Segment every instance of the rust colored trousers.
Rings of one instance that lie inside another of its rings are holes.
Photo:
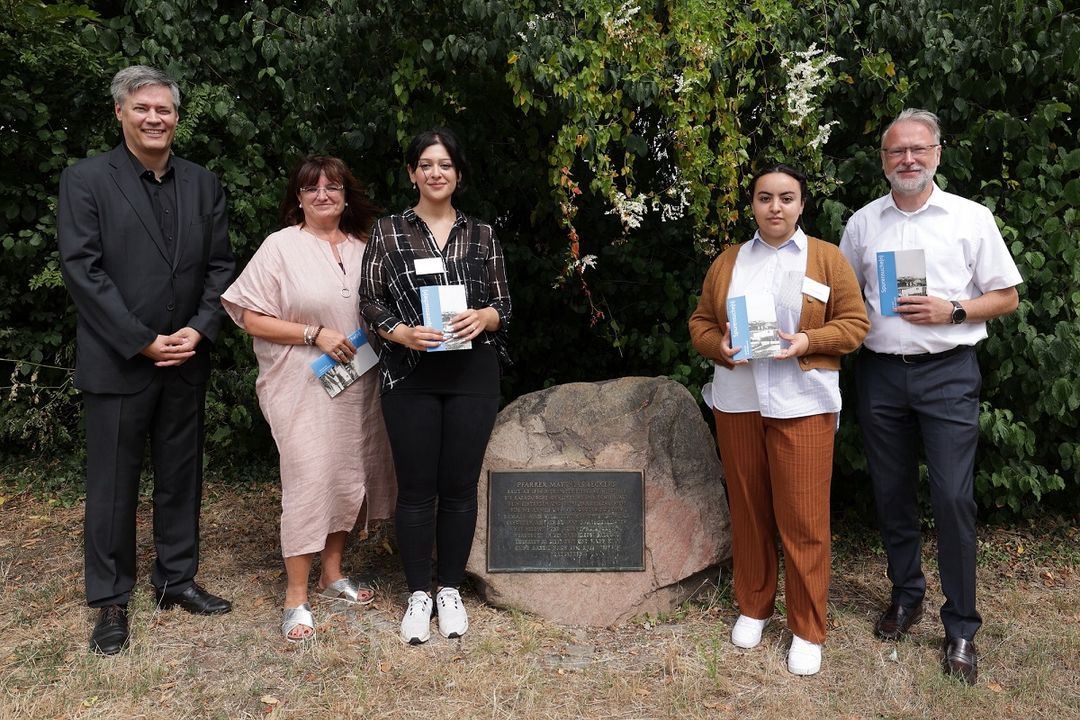
[[[824,643],[830,570],[830,491],[836,415],[829,413],[790,419],[764,418],[758,412],[726,413],[714,410],[718,443],[727,481],[732,533],[734,593],[742,615],[765,620],[773,615],[779,566],[776,539],[778,532],[784,550],[785,594],[788,627],[796,636],[813,643]]]

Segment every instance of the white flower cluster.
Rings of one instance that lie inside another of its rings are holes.
[[[550,12],[541,16],[535,16],[526,22],[526,32],[518,32],[516,36],[523,41],[528,42],[530,36],[534,35],[540,26],[541,22],[549,22],[557,16],[554,12]]]
[[[647,208],[647,197],[641,193],[635,198],[628,197],[618,192],[612,199],[614,207],[606,213],[612,215],[618,215],[624,227],[629,230],[639,228]]]
[[[662,194],[650,198],[640,193],[635,199],[621,194],[615,194],[612,203],[614,207],[607,214],[618,215],[625,229],[630,230],[639,228],[647,211],[660,212],[662,222],[670,222],[682,218],[690,204],[690,189],[687,183],[680,181]]]
[[[585,269],[595,269],[597,265],[597,256],[593,254],[589,254],[575,260],[569,261],[564,269],[562,276],[556,279],[552,285],[552,289],[557,290],[564,286],[567,279],[575,272],[583,276]]]
[[[825,144],[828,140],[831,134],[831,127],[840,123],[835,120],[820,125],[818,131],[813,140],[810,141],[809,146],[815,148]]]
[[[661,202],[660,198],[654,198],[653,203],[653,211],[660,210],[662,222],[669,222],[682,218],[690,204],[690,187],[685,181],[681,180],[663,193],[674,201],[672,202]]]
[[[637,3],[637,0],[627,0],[613,13],[606,13],[604,17],[605,24],[608,28],[612,32],[620,29],[628,25],[636,14],[640,12],[640,8]]]
[[[815,91],[830,79],[828,66],[842,59],[834,54],[822,55],[823,51],[814,43],[807,50],[792,53],[781,57],[781,68],[787,73],[788,79],[786,85],[786,105],[790,116],[789,123],[798,126],[817,109]],[[812,144],[820,144],[827,140],[834,122],[822,126]]]
[[[593,254],[589,254],[582,257],[574,262],[574,268],[583,272],[585,268],[596,269],[596,264],[597,256]]]
[[[685,92],[698,91],[702,91],[706,88],[708,80],[706,76],[699,72],[695,72],[688,76],[683,73],[677,73],[673,74],[672,79],[674,81],[673,94],[677,96]]]

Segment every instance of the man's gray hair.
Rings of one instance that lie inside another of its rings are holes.
[[[905,121],[913,121],[924,125],[932,132],[935,144],[940,144],[941,140],[941,135],[939,121],[937,115],[930,111],[916,108],[906,108],[900,112],[896,118],[887,126],[882,134],[881,141],[881,147],[884,148],[885,138],[890,130],[898,123]]]
[[[180,106],[180,91],[176,82],[164,72],[156,68],[143,65],[134,65],[123,69],[116,73],[111,83],[110,88],[113,99],[116,104],[122,106],[129,95],[147,86],[163,86],[168,88],[172,95],[174,107],[178,110]]]

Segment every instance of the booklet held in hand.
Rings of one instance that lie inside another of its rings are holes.
[[[331,398],[335,397],[361,377],[365,372],[378,363],[376,354],[368,342],[366,335],[362,329],[358,329],[347,338],[357,350],[349,363],[340,363],[327,354],[323,354],[310,364],[311,369]]]
[[[438,347],[428,348],[428,352],[471,349],[473,341],[457,339],[453,333],[447,330],[453,318],[468,309],[465,289],[465,285],[439,285],[420,287],[420,294],[423,317],[423,321],[426,326],[442,330],[444,340]]]
[[[781,349],[774,298],[771,293],[753,293],[743,296],[729,297],[727,303],[727,314],[730,325],[731,348],[742,348],[732,359],[734,361],[773,358]]]

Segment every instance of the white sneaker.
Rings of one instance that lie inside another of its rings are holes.
[[[433,602],[431,596],[423,591],[414,591],[408,599],[408,606],[401,624],[400,635],[402,640],[413,645],[424,643],[430,638],[430,624]]]
[[[731,641],[733,645],[745,649],[750,649],[756,647],[761,641],[763,630],[768,623],[768,619],[755,619],[744,615],[740,615],[732,629],[731,634]]]
[[[787,658],[789,673],[806,676],[815,674],[820,670],[821,662],[821,645],[809,642],[793,634],[793,638]]]
[[[460,638],[468,629],[468,619],[457,588],[445,587],[438,591],[436,598],[439,628],[441,635],[447,638]]]

